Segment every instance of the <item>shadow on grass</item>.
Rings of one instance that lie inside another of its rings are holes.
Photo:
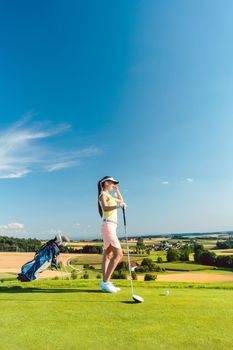
[[[134,301],[121,301],[121,303],[128,304],[136,304],[134,305],[139,304],[141,303],[137,303]]]
[[[104,293],[100,290],[88,289],[60,288],[31,288],[26,288],[19,286],[16,286],[12,287],[0,287],[0,293],[18,293],[22,294],[35,293],[52,293],[56,294],[61,293]]]

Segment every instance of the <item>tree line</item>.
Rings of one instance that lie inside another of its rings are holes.
[[[81,254],[79,253],[88,254],[102,254],[103,250],[102,246],[94,245],[86,245],[81,248],[77,247],[72,247],[65,245],[67,246],[61,246],[60,248],[60,252],[62,253]]]
[[[217,255],[213,252],[206,250],[202,244],[195,244],[194,249],[194,260],[195,262],[203,265],[207,265],[219,267],[229,268],[233,268],[233,256],[229,255]]]
[[[7,252],[11,251],[18,252],[34,252],[39,250],[41,246],[41,241],[37,239],[33,239],[29,238],[28,239],[24,238],[17,238],[5,236],[0,236],[0,251],[3,252]]]
[[[189,256],[193,251],[193,246],[187,246],[179,249],[171,248],[168,249],[167,254],[167,262],[182,261],[189,261]]]
[[[218,241],[216,244],[216,249],[229,249],[233,248],[233,238],[228,238],[227,240],[223,241]]]
[[[167,252],[167,261],[169,262],[180,261],[189,261],[189,257],[190,253],[194,252],[194,261],[199,264],[219,267],[228,268],[233,268],[233,255],[216,255],[215,252],[205,249],[203,245],[201,244],[196,243],[191,246],[187,247],[183,247],[180,249],[176,249],[170,248]]]

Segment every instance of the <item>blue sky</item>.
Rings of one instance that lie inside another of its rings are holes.
[[[109,174],[119,178],[123,195],[128,205],[128,228],[130,234],[151,234],[177,232],[218,231],[232,230],[233,188],[232,136],[233,120],[233,44],[233,1],[164,1],[160,0],[110,1],[26,1],[22,3],[0,1],[0,41],[1,45],[0,68],[0,194],[0,233],[34,237],[50,237],[56,232],[67,232],[71,237],[82,238],[99,237],[100,218],[98,217],[96,185],[99,178]],[[119,235],[123,231],[120,224]]]

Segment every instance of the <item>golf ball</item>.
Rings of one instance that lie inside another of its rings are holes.
[[[164,295],[168,296],[170,294],[169,290],[166,290],[164,293]]]

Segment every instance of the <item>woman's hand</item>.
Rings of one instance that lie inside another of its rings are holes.
[[[119,208],[126,209],[128,206],[126,203],[122,202],[118,204]]]
[[[120,192],[118,184],[114,184],[113,187],[114,188],[117,199],[121,201],[122,203],[124,201],[122,196]]]

